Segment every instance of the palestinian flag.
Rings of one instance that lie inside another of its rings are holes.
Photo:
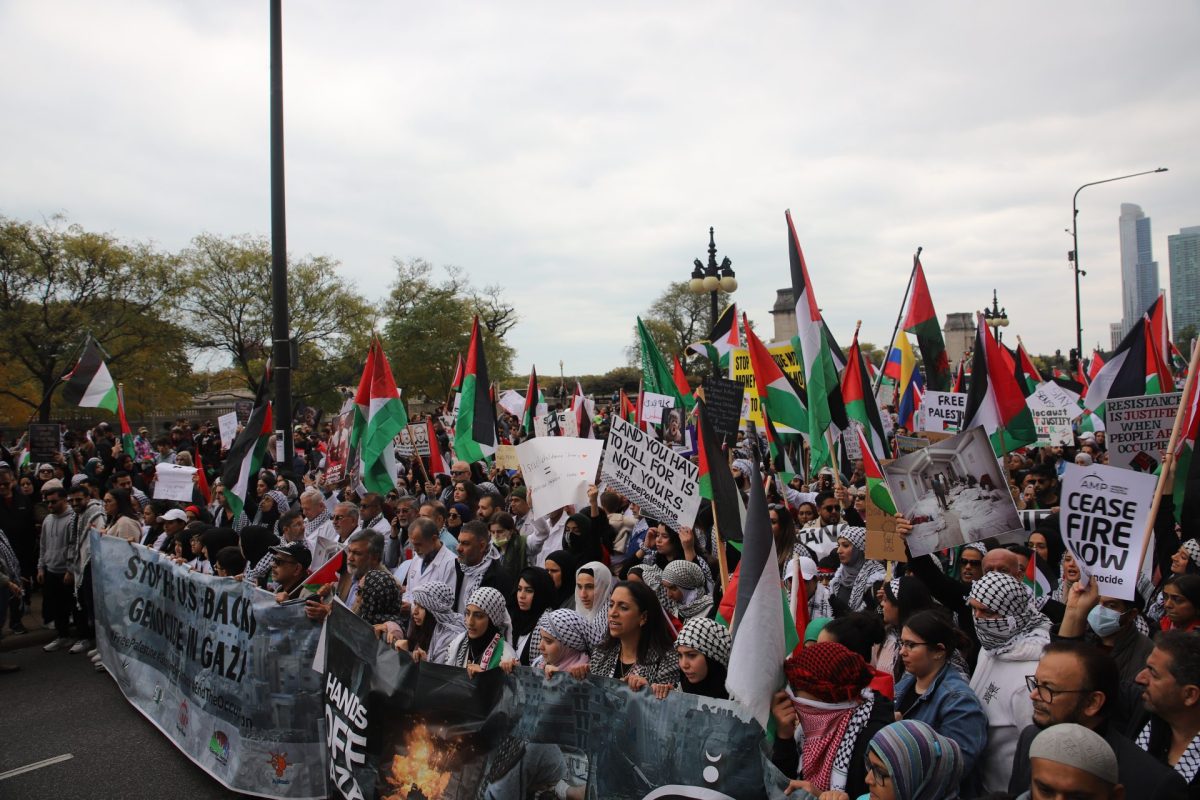
[[[76,407],[103,408],[116,415],[118,408],[117,389],[105,363],[99,345],[89,336],[85,343],[83,351],[74,369],[62,379],[67,382],[64,391],[64,399]]]
[[[362,484],[371,492],[385,494],[394,489],[397,470],[394,440],[408,426],[408,418],[380,341],[375,338],[371,344],[363,374],[357,392],[349,446],[359,453]]]
[[[897,512],[890,490],[883,475],[880,465],[871,452],[861,430],[858,433],[863,456],[863,468],[865,475],[868,495],[874,505],[886,514],[893,515]]]
[[[1173,390],[1173,385],[1160,370],[1163,362],[1158,356],[1154,340],[1149,331],[1150,324],[1144,316],[1129,332],[1096,375],[1085,396],[1085,408],[1102,416],[1104,403],[1110,397],[1116,398],[1142,396]]]
[[[452,377],[451,386],[451,391],[457,391],[461,390],[464,374],[464,365],[461,353],[457,354],[455,369]]]
[[[914,255],[914,262],[902,327],[906,331],[916,335],[925,370],[926,384],[929,389],[936,391],[949,391],[951,383],[951,373],[942,332],[926,281],[919,256]]]
[[[265,400],[254,408],[246,424],[236,438],[227,453],[222,474],[223,492],[234,519],[243,513],[246,499],[254,489],[267,447],[269,437],[273,434],[273,425],[271,404]]]
[[[1182,399],[1179,412],[1182,416],[1180,430],[1175,452],[1175,470],[1172,496],[1176,521],[1182,526],[1187,519],[1192,526],[1200,516],[1200,493],[1188,489],[1200,481],[1200,458],[1196,457],[1197,438],[1200,433],[1200,380],[1194,380],[1187,395]],[[1182,535],[1186,540],[1192,532],[1185,528]]]
[[[206,504],[212,502],[212,494],[208,479],[199,449],[195,451],[195,463],[197,482],[197,488],[203,497]]]
[[[576,419],[579,438],[592,439],[596,438],[592,422],[595,406],[593,401],[587,399],[583,392],[578,379],[572,399],[572,409]]]
[[[980,313],[977,319],[976,341],[974,350],[971,383],[968,393],[964,415],[963,431],[980,425],[985,429],[997,457],[1037,441],[1037,434],[1031,412],[1012,372],[1004,369],[999,347]]]
[[[1169,359],[1172,371],[1178,376],[1185,378],[1188,372],[1188,365],[1186,360],[1180,351],[1173,342],[1169,342]]]
[[[675,397],[675,408],[690,408],[685,402],[676,385],[673,372],[658,349],[640,317],[637,317],[637,325],[643,385],[646,392]]]
[[[756,391],[762,408],[769,411],[776,421],[794,430],[808,433],[807,399],[804,390],[797,386],[782,370],[744,318],[749,357],[754,378]]]
[[[832,458],[826,434],[840,414],[844,424],[845,412],[836,369],[817,300],[790,212],[785,211],[788,233],[788,249],[798,334],[793,339],[793,346],[800,361],[807,399],[809,447],[811,452],[810,471],[814,473],[824,466],[832,466]]]
[[[726,454],[721,445],[721,438],[714,433],[708,418],[704,401],[697,399],[697,411],[698,421],[696,432],[698,440],[696,444],[699,472],[698,483],[701,496],[711,501],[713,508],[713,516],[717,530],[724,541],[741,542],[743,537],[740,494],[731,472]]]
[[[341,574],[345,568],[345,561],[346,555],[345,550],[341,549],[322,565],[310,573],[304,580],[302,585],[304,590],[315,593],[322,587],[328,584],[338,582]]]
[[[1084,369],[1084,364],[1081,358],[1077,358],[1074,376],[1074,380],[1085,388],[1080,396],[1086,396],[1091,381]]]
[[[481,461],[495,453],[496,445],[495,411],[486,389],[490,384],[478,316],[473,321],[469,350],[464,367],[461,388],[461,399],[455,431],[454,447],[456,456],[461,460],[469,462]]]
[[[534,420],[537,413],[537,406],[542,400],[541,392],[537,382],[536,367],[532,367],[530,375],[522,418],[522,425],[528,438],[535,436],[535,429]]]
[[[442,452],[439,439],[436,432],[432,415],[427,415],[426,421],[427,429],[427,436],[430,452],[430,467],[429,472],[431,477],[440,474],[450,475],[450,463]]]
[[[787,601],[782,594],[778,563],[765,495],[758,465],[759,458],[751,458],[750,495],[741,559],[738,566],[739,580],[731,628],[732,642],[726,684],[730,698],[743,704],[764,729],[768,729],[772,696],[783,684],[782,664],[787,655],[784,609]]]
[[[118,402],[117,413],[119,422],[122,447],[123,452],[128,455],[136,461],[136,452],[133,435],[126,416],[122,389],[118,386],[117,397]]]
[[[623,419],[631,424],[637,425],[637,411],[632,402],[628,397],[623,387],[619,391],[619,399],[620,403],[619,410],[619,416]]]
[[[1019,386],[1026,397],[1031,396],[1039,385],[1043,382],[1039,372],[1023,346],[1019,338],[1016,354],[1017,371],[1016,375]]]
[[[735,302],[727,307],[718,318],[708,338],[689,345],[689,350],[710,359],[716,375],[729,376],[731,367],[731,354],[733,350],[741,347],[738,325],[737,306]]]
[[[762,408],[764,424],[763,431],[768,443],[768,453],[769,457],[768,464],[771,472],[775,474],[785,483],[789,482],[798,472],[793,461],[789,456],[786,448],[774,426],[767,409]]]
[[[1040,559],[1032,556],[1028,561],[1025,573],[1021,581],[1031,593],[1034,599],[1038,599],[1049,596],[1052,590],[1049,580],[1037,563]]]
[[[1090,384],[1095,378],[1106,362],[1098,350],[1094,350],[1089,363],[1088,374],[1088,383]]]
[[[824,335],[836,372],[840,374],[845,368],[848,362],[847,357],[838,344],[823,317],[821,323]],[[840,423],[838,423],[835,410],[835,417],[834,422],[841,427]]]
[[[951,391],[958,393],[966,391],[965,360],[960,360],[955,373],[953,385]]]
[[[684,369],[678,356],[673,356],[673,371],[672,375],[674,385],[683,401],[683,408],[689,412],[694,408],[695,402],[695,398],[685,373]]]
[[[848,364],[842,375],[841,390],[848,418],[858,421],[867,437],[871,452],[877,457],[884,457],[887,451],[887,437],[871,386],[866,364],[859,346],[857,328],[848,355]]]

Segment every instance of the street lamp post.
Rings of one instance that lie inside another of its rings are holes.
[[[994,288],[992,307],[989,309],[985,306],[983,313],[985,324],[993,328],[993,334],[999,344],[1002,339],[1002,332],[1000,329],[1009,325],[1009,319],[1006,313],[1006,309],[999,307],[996,290]]]
[[[1077,359],[1082,359],[1082,332],[1080,290],[1080,277],[1087,274],[1080,269],[1078,246],[1077,223],[1078,212],[1077,199],[1083,188],[1145,175],[1169,171],[1164,166],[1157,169],[1086,183],[1079,187],[1074,194],[1072,204],[1072,231],[1073,249],[1068,255],[1069,261],[1073,264],[1077,337],[1075,353]]]
[[[716,257],[717,250],[715,245],[714,228],[710,227],[710,241],[708,249],[708,262],[706,267],[699,259],[694,260],[694,266],[688,286],[691,291],[698,294],[709,293],[711,298],[710,313],[710,330],[715,327],[718,314],[718,293],[722,291],[731,295],[737,288],[737,280],[729,258],[725,257],[718,267]]]

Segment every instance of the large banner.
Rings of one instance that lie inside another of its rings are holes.
[[[673,529],[694,524],[701,500],[698,483],[699,468],[688,459],[621,418],[615,415],[611,420],[601,468],[601,476],[604,483],[638,504],[644,512],[664,522]]]
[[[321,629],[305,617],[302,603],[279,605],[271,594],[243,583],[192,572],[152,550],[93,532],[91,542],[98,645],[105,665],[129,701],[198,766],[223,785],[238,792],[272,798],[324,798],[324,715],[321,676],[311,669]]]
[[[337,603],[327,623],[325,690],[331,796],[354,800],[519,800],[561,797],[611,800],[779,798],[787,782],[765,755],[762,730],[733,703],[673,691],[662,701],[646,690],[634,693],[618,680],[593,677],[581,681],[561,673],[548,680],[541,671],[518,666],[510,676],[497,668],[471,677],[464,669],[413,660],[376,639],[370,626]]]

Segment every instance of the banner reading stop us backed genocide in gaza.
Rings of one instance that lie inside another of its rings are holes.
[[[279,605],[271,594],[232,579],[203,575],[175,564],[153,550],[93,532],[91,541],[98,647],[106,667],[132,705],[147,718],[188,757],[222,785],[242,793],[271,798],[325,798],[324,713],[320,675],[311,669],[321,629],[305,617],[302,603]]]

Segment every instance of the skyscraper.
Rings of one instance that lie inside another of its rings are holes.
[[[1200,330],[1200,226],[1183,227],[1178,234],[1168,236],[1169,276],[1171,295],[1171,335],[1175,337],[1190,325]]]
[[[1159,294],[1158,266],[1152,256],[1150,220],[1136,204],[1122,203],[1119,221],[1123,309],[1123,330],[1127,333]]]

